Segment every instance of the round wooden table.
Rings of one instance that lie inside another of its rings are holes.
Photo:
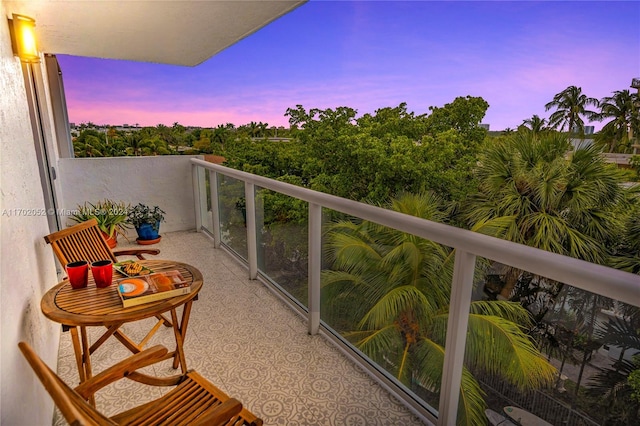
[[[138,353],[151,337],[163,324],[173,328],[176,342],[176,350],[168,353],[165,359],[173,358],[173,368],[180,366],[183,373],[187,372],[186,360],[183,349],[183,344],[188,324],[192,302],[196,299],[203,283],[203,277],[198,269],[188,264],[167,260],[138,260],[137,262],[156,272],[178,270],[191,287],[190,293],[140,305],[124,308],[118,294],[116,282],[127,277],[114,269],[111,285],[105,288],[97,288],[90,273],[87,288],[73,289],[67,279],[52,288],[44,295],[41,301],[42,312],[48,318],[63,325],[63,329],[70,331],[81,383],[92,376],[90,355],[112,336],[116,338],[133,353]],[[144,319],[156,316],[159,320],[140,343],[136,343],[118,329],[124,324]],[[85,328],[91,326],[107,327],[106,332],[90,346]],[[184,306],[180,320],[175,309]],[[168,312],[172,315],[170,320],[161,315]]]

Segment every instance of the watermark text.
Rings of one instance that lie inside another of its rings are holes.
[[[7,217],[25,217],[48,216],[71,216],[79,213],[79,210],[70,209],[36,208],[12,208],[8,209],[3,209],[0,216]]]

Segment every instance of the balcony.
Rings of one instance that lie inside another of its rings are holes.
[[[593,419],[573,404],[573,389],[584,389],[600,368],[610,368],[616,359],[629,359],[638,349],[605,346],[593,336],[611,319],[623,318],[621,301],[637,308],[640,304],[638,276],[343,199],[215,165],[194,157],[174,157],[59,160],[59,172],[64,191],[64,208],[71,209],[77,203],[106,197],[161,205],[168,210],[168,222],[163,225],[162,257],[191,263],[204,273],[205,287],[194,309],[185,348],[190,368],[198,369],[265,419],[268,424],[359,424],[409,424],[434,423],[446,425],[455,423],[465,356],[470,307],[491,293],[491,282],[478,281],[474,271],[489,259],[564,284],[555,304],[545,315],[547,327],[566,352],[577,353],[571,331],[565,342],[566,331],[578,330],[597,345],[582,362],[572,364],[558,351],[542,352],[562,374],[539,390],[522,391],[497,375],[474,372],[492,410],[499,411],[506,405],[518,405],[555,424],[586,425],[601,424],[602,419]],[[387,356],[375,362],[350,342],[338,320],[328,317],[321,287],[321,271],[327,267],[323,254],[326,249],[322,231],[332,211],[359,220],[367,220],[451,247],[456,249],[443,362],[435,369],[443,375],[440,383],[430,386],[417,376],[409,385],[401,383],[392,373],[396,366]],[[266,225],[270,213],[265,199],[275,196],[296,198],[307,217],[295,224]],[[69,338],[63,334],[58,369],[70,383],[77,379]],[[97,364],[109,365],[128,353],[116,343],[112,350],[99,350],[95,355]],[[96,400],[106,411],[123,409],[108,392]],[[165,332],[155,341],[169,345],[172,334]],[[126,184],[142,172],[146,183]],[[129,324],[127,331],[135,336],[140,325]],[[154,373],[169,374],[169,368],[161,365]],[[532,308],[544,305],[545,300],[535,300]],[[584,319],[578,325],[576,314]]]
[[[181,157],[83,160],[71,158],[64,94],[55,57],[42,54],[42,64],[22,64],[12,54],[9,28],[0,25],[0,49],[2,124],[2,276],[2,406],[0,424],[49,424],[52,402],[20,357],[15,344],[26,339],[53,366],[60,341],[60,373],[72,383],[75,379],[67,337],[39,313],[39,297],[57,281],[52,253],[41,239],[59,220],[64,228],[64,218],[41,215],[9,216],[4,211],[46,211],[53,206],[72,210],[79,202],[108,198],[166,206],[169,219],[164,227],[163,256],[186,260],[202,269],[209,285],[192,314],[205,320],[194,321],[185,345],[191,366],[199,369],[270,422],[319,424],[364,423],[409,424],[421,421],[455,425],[466,352],[466,338],[471,303],[485,297],[486,283],[475,281],[476,266],[487,260],[509,265],[555,282],[564,283],[561,304],[550,311],[549,330],[554,332],[575,329],[577,313],[592,332],[608,318],[623,318],[620,300],[633,307],[640,307],[639,277],[399,214],[310,191]],[[385,355],[375,364],[338,330],[345,328],[324,314],[321,283],[324,215],[335,213],[370,221],[438,243],[455,250],[455,268],[447,288],[449,298],[446,341],[441,342],[442,362],[430,371],[442,377],[429,384],[416,375],[402,384],[390,371],[399,367]],[[18,13],[37,18],[39,46],[49,55],[64,54],[195,65],[303,2],[209,2],[37,2],[0,0],[0,9],[6,17]],[[519,405],[559,424],[592,424],[560,397],[562,386],[532,394],[509,389],[503,381],[478,376],[490,407],[498,411],[505,405]],[[307,221],[266,234],[262,196],[276,193],[297,199]],[[632,348],[600,346],[597,350],[608,360],[629,357]],[[575,375],[567,369],[567,385],[586,379],[581,368]],[[110,351],[97,351],[96,362],[111,363]],[[98,403],[111,409],[119,408],[107,393]],[[572,349],[573,341],[558,334],[560,343]],[[560,367],[566,361],[549,353],[550,360]],[[253,327],[241,327],[237,316],[252,322]],[[113,357],[126,356],[122,349],[113,346]],[[203,235],[183,232],[193,229],[213,237],[213,243]],[[548,404],[548,394],[557,399]]]
[[[185,348],[189,368],[195,369],[264,419],[267,425],[320,424],[391,424],[414,425],[422,422],[323,337],[308,335],[306,322],[257,280],[248,280],[247,269],[224,250],[215,249],[211,238],[192,231],[164,233],[161,243],[154,246],[161,250],[160,257],[194,264],[203,274],[205,285],[193,306]],[[97,408],[112,414],[158,397],[138,390],[144,386],[132,381],[126,381],[127,389],[110,387],[96,395]],[[57,371],[67,383],[77,383],[78,375],[69,333],[62,333]],[[92,356],[94,371],[100,371],[131,354],[116,339],[112,339]],[[153,324],[152,320],[126,324],[126,333],[141,339]],[[149,344],[162,344],[170,348],[175,341],[171,329],[162,327]],[[168,360],[153,367],[155,375],[175,375]],[[66,424],[58,413],[53,424]],[[123,399],[122,394],[136,397]],[[128,246],[121,241],[118,248]]]

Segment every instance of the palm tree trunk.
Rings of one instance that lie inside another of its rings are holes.
[[[560,305],[560,311],[558,316],[558,320],[559,322],[562,317],[562,315],[564,311],[564,308],[569,291],[566,291],[563,297],[562,301]],[[552,348],[550,343],[549,347],[548,360],[550,360],[551,356]],[[558,377],[558,382],[556,385],[560,384],[559,383],[560,377],[560,373]],[[564,358],[563,360],[563,365],[564,363]],[[565,286],[563,285],[562,289]]]
[[[500,292],[500,296],[504,297],[506,301],[509,300],[518,280],[518,276],[521,271],[514,269],[509,269],[505,275],[505,284]]]
[[[592,307],[592,313],[589,326],[589,332],[587,341],[585,349],[584,348],[582,362],[578,378],[576,385],[575,395],[578,396],[578,392],[581,382],[585,366],[589,352],[587,350],[592,339],[595,322],[596,314],[596,308],[598,304],[599,296],[593,295],[594,300]]]

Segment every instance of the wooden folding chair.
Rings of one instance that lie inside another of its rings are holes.
[[[117,261],[117,256],[135,256],[139,259],[145,259],[144,254],[157,255],[161,251],[157,249],[129,249],[112,251],[103,237],[95,219],[86,221],[62,230],[48,235],[44,237],[45,241],[52,246],[53,251],[63,267],[70,262],[85,260],[90,263],[101,260],[112,260],[115,264]]]
[[[203,377],[194,371],[190,371],[182,375],[163,378],[149,376],[135,371],[161,360],[168,350],[160,345],[147,349],[120,362],[72,389],[44,363],[27,343],[21,342],[17,345],[69,424],[74,425],[165,425],[169,426],[196,425],[261,426],[263,421],[244,408],[240,402],[230,397]],[[176,386],[156,400],[143,404],[110,417],[105,416],[86,401],[95,393],[106,386],[123,378],[127,378],[151,386]]]
[[[70,262],[86,260],[90,263],[101,260],[110,260],[116,264],[118,256],[135,256],[139,259],[144,260],[144,254],[157,255],[161,251],[157,249],[129,249],[112,251],[103,237],[95,219],[92,219],[48,235],[44,237],[45,241],[50,244],[57,258],[63,267]],[[171,321],[162,315],[157,315],[159,322],[152,328],[139,345],[135,344],[118,329],[113,335],[134,352],[142,347],[158,329],[161,322],[167,327],[172,327]],[[63,330],[67,331],[69,327],[63,325]]]

